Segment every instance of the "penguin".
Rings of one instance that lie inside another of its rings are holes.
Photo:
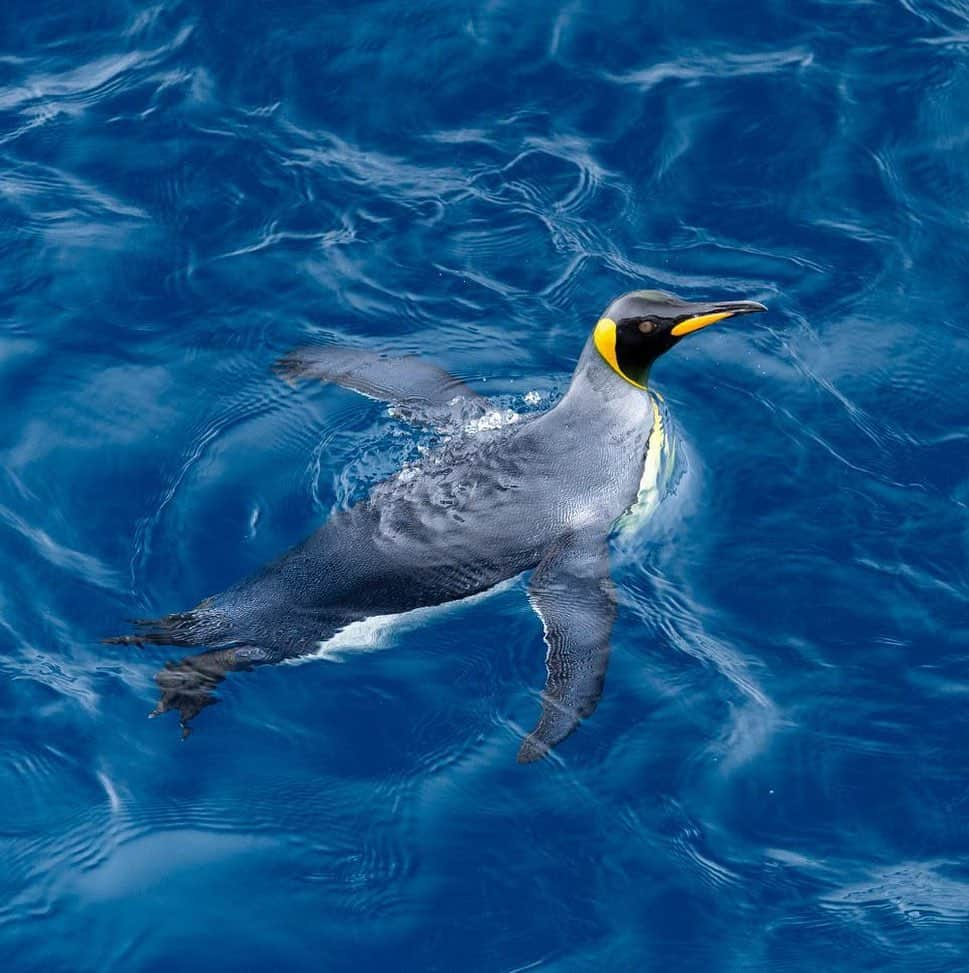
[[[152,716],[177,711],[184,737],[200,711],[217,700],[213,689],[230,673],[314,654],[354,623],[466,599],[529,571],[528,598],[544,629],[547,674],[538,721],[521,743],[517,761],[528,764],[545,756],[595,710],[602,694],[617,603],[609,564],[609,539],[617,523],[636,503],[655,442],[650,439],[659,416],[646,384],[655,361],[689,335],[729,317],[767,310],[756,301],[691,302],[659,290],[637,290],[613,299],[594,325],[564,396],[552,407],[496,429],[487,437],[462,434],[495,413],[490,401],[440,368],[417,357],[388,357],[359,349],[325,346],[296,349],[278,361],[274,371],[291,384],[310,379],[333,383],[391,404],[397,417],[452,432],[437,449],[378,484],[359,503],[334,513],[316,532],[254,574],[188,611],[136,622],[136,632],[103,640],[108,643],[173,645],[204,650],[167,664],[155,677],[161,696]]]

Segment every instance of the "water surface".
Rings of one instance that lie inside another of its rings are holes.
[[[969,961],[969,565],[967,561],[969,185],[969,13],[949,2],[714,2],[692,12],[669,2],[162,3],[9,3],[0,15],[0,625],[0,961],[10,970],[310,969],[517,970],[963,970]],[[333,341],[428,355],[514,410],[560,395],[592,323],[613,295],[638,286],[764,300],[771,312],[700,333],[653,370],[675,426],[681,475],[651,522],[615,552],[621,604],[606,692],[595,717],[540,766],[516,766],[518,738],[535,720],[544,672],[540,625],[518,584],[396,635],[389,650],[232,677],[183,745],[174,719],[150,721],[154,673],[169,654],[99,645],[131,618],[182,609],[259,567],[429,443],[379,405],[338,389],[291,390],[270,373],[277,355],[300,343]]]

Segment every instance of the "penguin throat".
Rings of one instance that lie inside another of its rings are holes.
[[[649,368],[648,364],[642,367],[630,367],[626,362],[620,363],[617,353],[617,330],[615,322],[608,318],[603,318],[597,323],[593,336],[594,343],[600,355],[615,373],[632,386],[645,391]]]

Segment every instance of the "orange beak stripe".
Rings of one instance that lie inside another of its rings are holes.
[[[731,316],[736,312],[728,311],[701,315],[687,319],[674,326],[671,330],[671,335],[680,337],[706,327]]]

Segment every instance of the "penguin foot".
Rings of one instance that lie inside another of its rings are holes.
[[[225,677],[227,669],[215,656],[221,656],[220,651],[187,658],[178,662],[170,661],[153,677],[160,690],[160,700],[149,716],[153,718],[171,711],[178,711],[183,741],[191,732],[190,722],[205,708],[219,701],[213,690]]]

